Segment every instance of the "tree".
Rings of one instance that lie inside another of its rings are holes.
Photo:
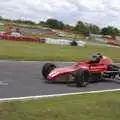
[[[66,24],[64,24],[64,29],[68,31],[74,31],[74,27],[70,25]]]
[[[104,35],[109,35],[116,36],[120,36],[120,30],[114,27],[110,26],[106,27],[105,27],[101,30],[101,34]]]
[[[64,23],[55,19],[48,19],[46,22],[47,25],[51,28],[59,29],[63,29],[64,27]]]
[[[40,20],[39,25],[46,27],[44,26],[47,26],[46,23],[47,22],[41,21]]]
[[[0,20],[3,20],[3,18],[4,17],[0,16]]]
[[[20,23],[32,25],[36,25],[34,24],[36,23],[30,20],[23,20],[17,19],[19,20],[12,20],[16,23]]]
[[[100,34],[100,28],[96,25],[90,24],[89,27],[90,32],[94,34]]]
[[[90,32],[89,29],[88,24],[81,22],[83,21],[78,21],[74,29],[76,31],[79,33],[81,33],[85,35],[86,36],[88,36]]]

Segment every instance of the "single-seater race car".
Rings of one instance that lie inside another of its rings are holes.
[[[91,56],[92,57],[88,60],[81,61],[77,62],[71,66],[63,67],[56,67],[56,65],[52,63],[46,63],[44,64],[41,72],[42,72],[42,74],[47,81],[53,81],[51,82],[57,81],[57,78],[60,77],[67,76],[66,79],[66,83],[74,82],[77,87],[84,87],[88,85],[91,82],[103,80],[107,80],[109,79],[116,80],[120,80],[120,67],[114,64],[113,63],[112,59],[106,56],[104,56],[99,53],[96,54]]]

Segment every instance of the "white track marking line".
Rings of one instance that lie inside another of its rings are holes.
[[[120,91],[120,89],[109,89],[107,90],[103,90],[95,91],[81,92],[70,93],[58,94],[47,95],[33,96],[20,97],[6,98],[2,98],[1,97],[0,102],[9,101],[18,101],[23,100],[36,99],[44,98],[55,97],[65,96],[76,95],[90,94],[98,93],[111,92],[115,92]]]

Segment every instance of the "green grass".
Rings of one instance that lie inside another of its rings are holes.
[[[52,98],[47,99],[45,98],[41,100],[36,100],[13,102],[1,102],[0,105],[0,120],[119,120],[120,118],[120,93],[118,92],[115,92],[111,93],[106,93],[81,95],[66,96],[62,97]]]
[[[4,30],[4,26],[2,25],[0,25],[0,31],[3,31]]]
[[[33,43],[21,42],[3,41],[1,39],[0,44],[0,59],[5,59],[22,60],[43,60],[66,61],[76,61],[80,60],[87,59],[89,55],[96,52],[100,52],[105,55],[112,57],[114,61],[119,62],[120,60],[120,53],[119,55],[120,48],[115,48],[94,46],[87,46],[83,48],[79,47],[66,46],[58,45],[39,44]]]

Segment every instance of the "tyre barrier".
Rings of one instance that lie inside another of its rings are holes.
[[[69,45],[70,40],[69,42],[69,40],[59,39],[46,38],[46,44],[52,44],[65,45]]]
[[[70,45],[73,46],[77,46],[79,44],[77,42],[73,40],[74,41],[70,42]]]
[[[46,39],[38,38],[29,37],[21,36],[16,36],[5,34],[0,34],[0,38],[1,40],[4,39],[5,40],[18,41],[31,42],[44,43],[46,42]]]
[[[56,39],[46,38],[46,44],[55,44],[64,45],[75,46],[79,46],[84,47],[86,44],[86,42],[79,40],[78,41],[72,40],[58,39]]]
[[[74,46],[79,46],[84,47],[86,44],[87,43],[80,40],[78,41],[72,40],[58,39],[44,38],[46,39],[42,38],[36,38],[24,36],[17,36],[4,33],[0,33],[0,39],[2,40],[17,41],[32,42],[40,43],[51,44],[65,45]]]

